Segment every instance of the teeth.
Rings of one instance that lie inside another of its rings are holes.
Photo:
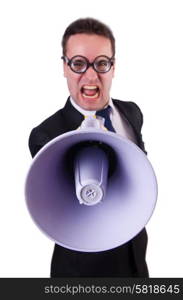
[[[97,89],[99,87],[95,86],[90,86],[86,85],[82,87],[85,89],[89,89],[92,90],[93,89]]]

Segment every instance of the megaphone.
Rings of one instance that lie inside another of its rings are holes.
[[[140,232],[148,222],[153,213],[157,199],[157,180],[152,165],[142,150],[132,142],[115,133],[105,130],[101,125],[100,121],[93,117],[88,117],[82,123],[80,128],[63,134],[48,142],[37,154],[34,158],[27,174],[25,186],[25,194],[27,206],[31,216],[39,229],[57,244],[72,250],[87,252],[95,252],[109,250],[128,242]]]

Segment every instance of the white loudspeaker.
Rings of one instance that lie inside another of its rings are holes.
[[[157,199],[157,180],[152,165],[142,150],[132,142],[115,133],[105,130],[96,118],[88,117],[83,122],[78,130],[71,131],[57,137],[45,145],[34,158],[27,175],[25,186],[25,196],[28,209],[34,221],[43,232],[56,243],[64,247],[74,250],[86,252],[94,252],[108,250],[126,243],[141,231],[149,220],[154,210]]]

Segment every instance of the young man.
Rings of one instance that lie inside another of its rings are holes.
[[[104,24],[91,18],[77,20],[68,26],[63,36],[62,42],[63,50],[63,60],[64,76],[66,77],[70,95],[64,107],[32,130],[29,141],[29,145],[32,157],[48,142],[57,136],[66,132],[77,129],[87,114],[94,114],[98,111],[102,111],[104,108],[109,107],[109,115],[114,130],[119,134],[131,140],[135,143],[145,152],[144,145],[141,134],[141,129],[143,121],[143,117],[141,111],[135,103],[116,100],[110,98],[110,91],[115,69],[115,39],[110,29]],[[122,246],[106,251],[89,253],[70,250],[56,244],[52,258],[51,271],[51,277],[148,277],[148,271],[145,258],[147,243],[147,237],[146,230],[144,229],[131,240]]]

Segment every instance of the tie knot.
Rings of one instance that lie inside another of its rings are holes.
[[[96,112],[96,115],[100,116],[104,118],[109,117],[110,112],[111,108],[109,105],[107,107],[103,109]]]

